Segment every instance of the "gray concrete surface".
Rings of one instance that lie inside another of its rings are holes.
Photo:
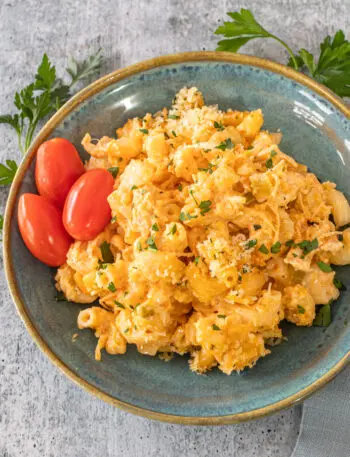
[[[212,457],[218,455],[222,457],[290,457],[299,431],[301,406],[258,421],[240,425],[216,427],[193,427],[163,424],[136,417],[113,408],[81,390],[59,372],[45,357],[31,340],[17,314],[8,292],[1,259],[0,281],[0,457],[97,457],[101,456],[152,457]],[[212,32],[228,11],[233,11],[243,6],[251,8],[267,28],[288,41],[293,48],[305,47],[314,52],[323,37],[341,27],[349,34],[350,0],[266,0],[239,2],[227,0],[88,0],[2,0],[0,4],[0,113],[11,112],[13,93],[29,82],[44,52],[48,54],[59,69],[63,69],[68,55],[79,57],[86,56],[101,46],[106,57],[103,73],[156,55],[189,50],[214,49],[216,40]],[[281,61],[287,60],[284,51],[270,40],[258,40],[245,47],[245,52]],[[19,158],[15,136],[6,126],[0,125],[1,158]],[[6,188],[0,190],[0,204],[3,209],[7,194]]]

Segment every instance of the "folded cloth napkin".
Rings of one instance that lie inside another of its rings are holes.
[[[350,457],[350,367],[348,367],[324,388],[304,402],[300,434],[293,453],[291,457]]]

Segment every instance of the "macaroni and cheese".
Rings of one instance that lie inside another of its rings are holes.
[[[350,207],[344,195],[330,182],[321,183],[307,168],[279,149],[281,134],[262,131],[263,115],[260,109],[250,112],[222,111],[216,106],[205,106],[201,92],[193,87],[181,89],[173,101],[171,108],[130,120],[117,131],[117,139],[103,137],[97,141],[86,135],[81,142],[91,157],[86,165],[86,169],[107,168],[115,178],[114,191],[107,197],[113,216],[106,229],[91,242],[74,242],[68,252],[66,263],[56,271],[57,288],[71,301],[88,304],[99,301],[79,313],[78,327],[92,329],[98,339],[95,356],[100,361],[102,348],[110,354],[124,354],[128,344],[134,344],[140,353],[170,359],[173,353],[190,355],[190,368],[200,374],[216,366],[226,374],[254,366],[258,359],[269,354],[271,346],[283,338],[279,324],[284,319],[298,326],[312,326],[319,308],[325,314],[331,302],[339,297],[339,284],[329,264],[343,265],[350,263],[350,229],[341,232],[339,228],[350,222]]]

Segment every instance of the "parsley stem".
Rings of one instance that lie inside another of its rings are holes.
[[[295,56],[292,50],[287,44],[286,42],[274,35],[270,34],[270,37],[274,39],[280,43],[287,51],[290,56],[293,63],[293,68],[297,70],[299,70],[299,66],[296,59],[295,60]]]
[[[21,133],[18,133],[18,143],[19,149],[23,156],[25,153],[25,152],[23,148],[21,136]]]

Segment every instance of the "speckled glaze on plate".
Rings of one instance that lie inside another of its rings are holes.
[[[200,52],[161,57],[117,71],[97,81],[76,95],[42,129],[20,167],[11,190],[7,206],[4,227],[4,260],[9,286],[18,310],[31,335],[50,359],[74,381],[100,398],[131,412],[156,419],[187,424],[221,424],[256,418],[289,406],[309,395],[328,381],[344,367],[349,358],[350,340],[350,326],[345,325],[350,318],[350,267],[339,268],[339,277],[349,288],[333,306],[333,322],[328,328],[298,328],[292,325],[284,325],[284,333],[289,340],[272,349],[272,354],[259,361],[253,369],[228,376],[216,370],[200,377],[189,370],[187,357],[177,357],[167,364],[156,357],[142,356],[131,346],[125,356],[110,356],[104,352],[101,363],[94,360],[96,340],[91,331],[77,331],[76,318],[82,305],[55,301],[54,271],[37,261],[25,247],[19,234],[16,218],[17,201],[22,192],[36,192],[34,179],[35,151],[42,141],[52,136],[62,136],[73,142],[85,158],[80,142],[86,131],[94,137],[111,134],[129,118],[158,110],[169,105],[176,92],[184,86],[195,86],[203,92],[207,104],[217,104],[224,109],[263,109],[265,120],[264,128],[283,133],[281,149],[308,166],[321,180],[328,179],[337,183],[339,189],[350,198],[350,130],[349,111],[335,95],[310,79],[284,66],[250,56],[211,52]],[[80,334],[73,344],[72,335],[76,333]]]

